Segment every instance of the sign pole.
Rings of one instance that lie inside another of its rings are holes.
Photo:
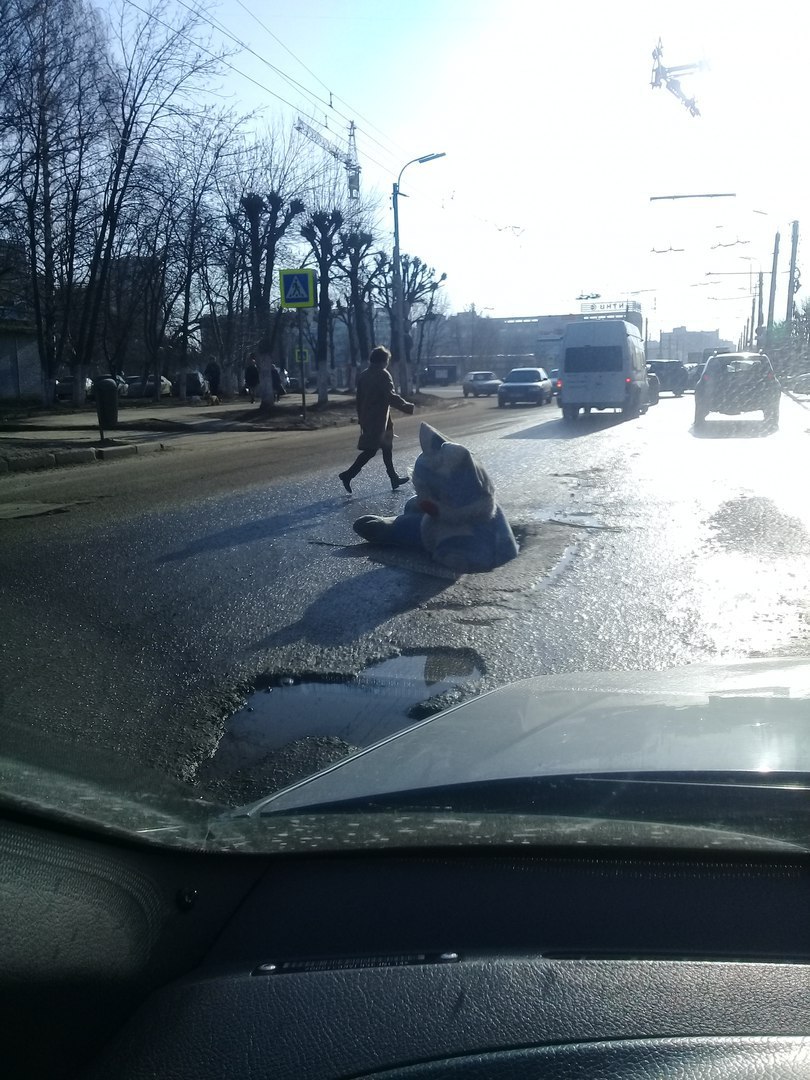
[[[282,308],[293,308],[298,310],[298,361],[301,384],[302,410],[303,418],[306,419],[307,412],[306,399],[306,388],[304,370],[303,309],[315,307],[315,297],[316,275],[313,269],[298,268],[279,271],[280,304]]]
[[[303,308],[298,308],[297,316],[298,320],[298,357],[302,404],[302,414],[305,421],[307,414],[306,397],[306,389],[304,371],[303,327]]]

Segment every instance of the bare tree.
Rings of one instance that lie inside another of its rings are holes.
[[[148,156],[151,143],[165,137],[177,124],[179,116],[193,113],[195,97],[218,68],[218,59],[210,50],[195,43],[199,37],[203,20],[194,12],[175,19],[166,3],[157,3],[144,15],[120,0],[118,10],[108,17],[112,44],[104,59],[102,98],[107,128],[108,163],[86,276],[87,299],[78,328],[76,351],[80,368],[91,359],[101,313],[105,287],[115,248],[115,238],[139,168]]]
[[[0,56],[0,136],[3,158],[0,180],[6,229],[24,240],[27,252],[30,294],[42,365],[44,401],[51,401],[55,376],[61,363],[72,358],[70,333],[77,290],[77,263],[81,257],[81,240],[92,217],[93,170],[100,157],[102,128],[100,88],[100,61],[106,45],[95,12],[80,0],[4,0],[4,27],[14,26],[13,36],[5,38]]]
[[[337,263],[345,278],[348,295],[347,316],[346,320],[352,346],[355,341],[361,359],[367,358],[372,346],[371,295],[374,289],[377,276],[381,273],[380,264],[372,251],[374,236],[372,231],[355,228],[341,233]],[[352,351],[352,375],[356,370],[356,361]],[[350,380],[350,389],[354,386],[353,376]]]
[[[338,251],[338,235],[344,223],[344,216],[339,208],[329,210],[323,209],[312,212],[301,228],[301,235],[309,245],[318,271],[318,310],[317,337],[315,354],[318,385],[318,405],[326,404],[328,400],[328,373],[327,369],[330,314],[330,282]]]

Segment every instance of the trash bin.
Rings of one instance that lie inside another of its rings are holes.
[[[113,429],[117,427],[118,421],[118,386],[116,380],[109,376],[104,376],[94,380],[94,390],[99,428],[102,432],[106,429]]]

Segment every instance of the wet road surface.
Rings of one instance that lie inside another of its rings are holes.
[[[130,511],[125,493],[43,518],[0,521],[0,607],[5,643],[0,679],[1,749],[34,757],[45,742],[75,756],[96,748],[186,779],[212,777],[225,794],[229,773],[243,765],[260,773],[259,786],[281,782],[397,726],[413,722],[421,702],[435,698],[438,704],[522,677],[574,670],[657,669],[713,659],[807,652],[810,503],[803,481],[810,415],[785,398],[779,432],[767,433],[755,417],[711,419],[699,436],[691,430],[693,400],[666,398],[643,419],[626,423],[602,413],[565,426],[556,408],[500,410],[486,398],[472,404],[463,440],[486,465],[523,546],[518,560],[492,573],[455,579],[414,554],[376,551],[357,541],[351,522],[364,513],[395,514],[409,492],[391,493],[380,462],[374,460],[354,483],[355,495],[344,495],[335,474],[352,457],[353,433],[334,439],[335,459],[269,485],[253,473],[235,490],[148,507],[143,493]],[[417,452],[415,425],[398,425],[397,463],[409,467]],[[270,715],[265,746],[255,703],[239,712],[258,677]],[[364,672],[372,687],[340,707],[341,680]],[[288,742],[296,744],[291,768],[274,772],[267,763]],[[402,654],[410,667],[374,680],[375,666]],[[310,713],[314,752],[307,753],[301,709]],[[369,722],[378,695],[380,723]]]

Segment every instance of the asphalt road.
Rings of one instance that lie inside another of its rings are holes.
[[[692,400],[666,398],[643,418],[625,424],[607,413],[564,426],[555,407],[500,410],[487,398],[433,416],[434,422],[473,450],[494,477],[500,501],[522,540],[519,559],[491,574],[452,579],[419,556],[374,550],[357,541],[351,522],[363,513],[395,514],[409,492],[391,493],[380,462],[373,461],[355,483],[355,495],[344,495],[335,474],[353,458],[356,428],[176,443],[177,449],[107,466],[91,466],[28,477],[0,477],[0,508],[25,500],[64,512],[0,521],[0,612],[4,641],[0,680],[0,750],[37,758],[46,746],[71,760],[87,760],[97,750],[183,778],[223,785],[241,767],[271,786],[414,719],[413,701],[477,691],[519,678],[561,671],[657,669],[713,659],[807,652],[810,504],[804,482],[810,416],[785,398],[780,431],[768,434],[754,418],[715,420],[699,437],[691,430]],[[416,456],[418,417],[397,422],[396,463],[407,468]],[[258,696],[236,726],[229,720],[259,676],[268,683],[262,713]],[[364,674],[348,707],[339,682],[306,684],[306,679]],[[261,731],[270,723],[274,730],[261,758]]]

